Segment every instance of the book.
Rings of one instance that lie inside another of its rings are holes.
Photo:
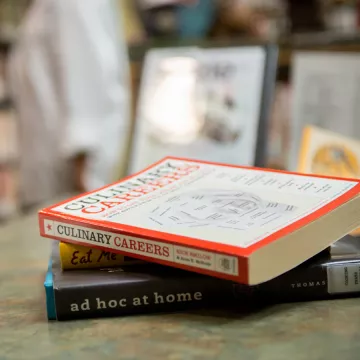
[[[47,304],[48,320],[68,320],[100,317],[134,315],[144,313],[170,312],[200,308],[207,306],[217,306],[223,303],[229,304],[236,298],[232,295],[233,291],[233,284],[227,281],[174,268],[170,268],[155,264],[144,264],[130,265],[114,268],[92,269],[82,269],[75,271],[62,271],[59,256],[59,250],[58,246],[53,246],[48,270],[44,284]]]
[[[230,165],[181,158],[167,157],[136,174],[92,192],[76,196],[39,211],[39,228],[42,237],[111,251],[136,258],[252,285],[267,281],[293,268],[321,251],[360,225],[360,181],[356,179],[346,179]]]
[[[246,293],[247,298],[257,302],[268,304],[273,303],[279,303],[309,301],[326,300],[356,297],[360,296],[360,257],[332,258],[328,253],[324,251],[295,268],[270,281],[254,286],[248,289],[242,288],[237,285],[237,296],[239,299]]]
[[[84,269],[101,268],[107,268],[144,263],[144,261],[139,260],[111,252],[101,250],[94,248],[67,243],[59,242],[59,249],[60,261],[62,270]],[[360,257],[360,237],[354,237],[350,235],[347,235],[342,238],[330,246],[328,250],[332,258],[351,258]]]
[[[144,263],[146,262],[118,254],[93,248],[67,243],[59,242],[59,250],[60,262],[62,270],[82,269],[103,268],[107,268]],[[353,258],[360,257],[360,238],[347,235],[342,238],[330,246],[328,250],[332,258]]]
[[[308,125],[304,128],[300,145],[298,164],[298,172],[342,177],[349,178],[360,178],[360,142],[354,139],[326,129],[320,127]],[[351,236],[360,236],[360,227],[351,232]]]
[[[49,320],[69,320],[133,315],[166,312],[174,312],[201,309],[208,310],[225,308],[235,311],[239,309],[247,309],[260,303],[267,305],[275,303],[322,300],[360,296],[360,258],[331,259],[326,250],[288,272],[267,282],[253,286],[249,286],[229,281],[154,264],[142,264],[125,266],[116,268],[86,269],[75,271],[61,271],[57,247],[52,254],[44,283],[46,298],[47,316]]]
[[[153,48],[146,53],[141,79],[139,99],[136,111],[136,117],[128,173],[132,174],[167,156],[178,156],[194,158],[207,161],[227,162],[235,165],[266,166],[268,141],[267,137],[270,108],[275,86],[278,48],[271,46],[215,46],[210,48],[192,47]]]
[[[296,51],[293,56],[292,67],[292,104],[291,127],[289,137],[289,153],[287,170],[293,171],[297,169],[298,151],[300,145],[303,128],[307,125],[312,125],[324,128],[346,136],[360,138],[360,123],[358,119],[360,114],[359,101],[360,90],[359,83],[360,55],[353,53],[343,53],[327,51]]]
[[[59,242],[59,252],[61,267],[64,270],[91,268],[113,267],[138,263],[143,261],[126,256],[107,251],[97,249],[84,246],[61,242]]]
[[[331,245],[330,249],[329,247],[329,252],[331,256],[331,258],[335,259],[356,258],[360,258],[360,237],[355,237],[351,235],[348,235]]]

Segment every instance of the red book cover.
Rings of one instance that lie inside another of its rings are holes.
[[[140,172],[117,182],[92,192],[80,195],[39,211],[40,236],[119,253],[136,258],[252,285],[269,280],[299,265],[360,225],[360,180],[310,175],[257,168],[244,167],[171,157],[167,157]]]

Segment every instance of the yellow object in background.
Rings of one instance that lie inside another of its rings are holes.
[[[360,141],[342,135],[319,127],[309,125],[304,127],[299,154],[298,166],[297,171],[303,173],[349,178],[360,179]],[[360,238],[360,227],[349,234]]]
[[[360,168],[357,159],[356,155],[344,144],[339,145],[337,144],[330,144],[322,146],[318,149],[314,156],[311,164],[313,173],[322,174],[326,174],[334,176],[350,178],[358,178],[360,174],[359,173]]]
[[[354,139],[351,139],[344,136],[328,130],[313,126],[306,126],[303,131],[302,141],[300,147],[298,168],[298,172],[348,178],[360,178],[360,142]]]
[[[113,267],[133,264],[137,263],[141,263],[142,261],[126,256],[88,247],[61,242],[59,244],[59,250],[62,270],[81,269],[90,268]]]

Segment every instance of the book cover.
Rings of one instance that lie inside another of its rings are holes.
[[[68,270],[90,268],[113,267],[138,263],[142,262],[142,261],[123,255],[86,246],[83,246],[69,243],[59,242],[59,253],[62,270]]]
[[[46,274],[44,284],[46,300],[46,309],[48,320],[55,320],[56,318],[55,300],[54,297],[53,277],[52,264],[52,256],[51,256],[48,264],[48,268]]]
[[[193,47],[155,48],[148,51],[145,58],[142,73],[139,100],[137,105],[134,137],[128,172],[132,174],[168,155],[187,157],[210,161],[226,162],[237,165],[266,166],[268,119],[270,115],[270,106],[275,85],[277,56],[277,48],[268,46],[232,46],[207,48]]]
[[[55,250],[50,260],[44,284],[46,296],[47,315],[49,320],[68,320],[165,312],[186,311],[192,309],[226,307],[236,309],[250,307],[259,303],[266,303],[323,300],[360,296],[360,258],[332,259],[326,251],[321,253],[281,276],[259,285],[250,286],[188,272],[182,270],[167,268],[156,264],[123,266],[118,268],[90,269],[74,271],[61,271],[58,255]]]
[[[67,243],[59,242],[59,253],[61,266],[63,270],[84,269],[117,267],[122,266],[144,263],[143,261],[111,252],[101,250],[94,248]],[[350,235],[347,235],[342,238],[330,246],[328,250],[332,258],[340,259],[360,257],[360,237],[354,237]]]
[[[354,297],[360,296],[360,258],[356,257],[340,258],[331,258],[328,252],[324,251],[295,268],[272,280],[249,288],[247,297],[253,301],[269,303],[306,301],[327,300]],[[237,285],[238,292],[237,297],[244,296],[245,289],[240,288],[241,284]]]
[[[335,176],[347,178],[360,178],[360,142],[354,139],[323,128],[309,125],[304,128],[299,151],[298,172],[317,174],[322,175]],[[360,229],[356,229],[350,234],[356,236],[360,235]]]
[[[223,303],[230,304],[235,298],[233,294],[233,284],[228,281],[186,271],[154,264],[144,264],[130,265],[114,268],[92,269],[85,269],[74,271],[62,271],[60,263],[58,246],[53,246],[49,268],[44,285],[47,299],[47,310],[49,320],[67,320],[100,317],[133,315],[143,313],[171,312],[211,306],[218,306]]]
[[[345,179],[236,166],[186,159],[167,157],[141,172],[98,190],[78,196],[39,211],[40,236],[62,241],[106,250],[145,260],[253,285],[269,280],[293,268],[326,248],[331,244],[360,225],[360,209],[359,202],[360,180]]]

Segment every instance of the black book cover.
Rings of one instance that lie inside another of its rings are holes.
[[[232,307],[264,303],[322,300],[358,296],[360,295],[360,258],[332,259],[328,251],[323,252],[292,270],[274,279],[256,286],[250,287],[245,285],[186,271],[154,264],[131,265],[121,268],[101,269],[91,269],[71,271],[62,271],[57,246],[54,246],[52,252],[51,280],[46,282],[48,315],[49,319],[65,320],[98,317],[119,316],[144,313],[170,312],[208,307]]]
[[[52,278],[53,300],[57,320],[65,320],[98,317],[119,316],[142,313],[171,312],[217,305],[224,302],[228,304],[234,299],[234,284],[220,279],[154,264],[129,265],[123,268],[93,269],[66,271],[61,270],[58,247],[54,246],[52,250]]]
[[[310,301],[359,296],[360,294],[360,258],[355,256],[352,258],[347,257],[343,258],[332,258],[328,251],[326,250],[286,273],[269,281],[250,288],[239,284],[237,288],[237,296],[245,295],[252,297],[252,301],[269,302],[291,302]]]

